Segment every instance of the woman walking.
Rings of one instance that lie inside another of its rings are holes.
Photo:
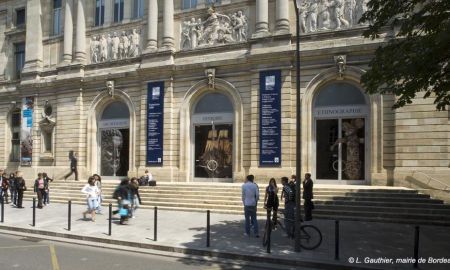
[[[43,200],[45,191],[47,187],[46,183],[43,177],[42,173],[38,173],[38,177],[35,181],[34,186],[34,191],[37,195],[38,199],[38,204],[37,208],[42,209],[43,207]]]
[[[102,205],[101,207],[102,199],[102,187],[101,178],[98,174],[94,174],[93,176],[95,181],[95,185],[96,185],[99,191],[98,200],[97,198],[98,204],[98,208],[97,206],[96,213],[98,214],[102,214]]]
[[[278,193],[278,189],[275,178],[271,178],[269,181],[269,184],[266,188],[264,202],[264,206],[267,210],[267,218],[270,219],[271,213],[272,209],[273,211],[273,216],[272,220],[275,227],[276,229],[277,219],[277,212],[279,205]]]
[[[131,208],[132,213],[132,218],[135,218],[135,213],[137,209],[140,205],[141,204],[141,200],[139,192],[139,182],[137,178],[136,177],[132,177],[134,178],[131,178],[130,186],[131,200],[132,207]]]
[[[86,214],[91,214],[91,219],[94,223],[95,221],[96,208],[98,207],[98,198],[99,192],[98,188],[95,184],[95,179],[91,176],[88,180],[88,184],[87,184],[82,188],[81,192],[85,194],[86,194],[87,203],[87,207],[88,207],[87,211],[83,212],[83,218],[86,219]]]
[[[23,176],[22,172],[21,171],[17,171],[16,174],[16,179],[15,179],[17,194],[17,208],[24,208],[22,205],[23,199],[23,195],[27,188],[26,185],[25,181],[22,176]]]

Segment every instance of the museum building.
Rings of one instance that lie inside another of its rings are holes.
[[[49,175],[60,180],[70,169],[69,151],[75,151],[81,180],[95,172],[107,178],[140,175],[148,168],[159,181],[190,182],[241,182],[247,174],[254,174],[258,182],[266,182],[271,177],[289,176],[295,172],[296,119],[295,12],[292,0],[0,0],[0,150],[0,167],[8,171],[22,170],[26,179],[33,179],[38,172],[46,171]],[[318,183],[384,185],[403,185],[418,172],[437,177],[450,175],[450,125],[448,112],[437,112],[431,99],[418,98],[413,103],[395,111],[391,109],[396,97],[389,95],[367,95],[359,81],[376,49],[395,35],[390,29],[377,40],[364,39],[361,34],[367,26],[359,23],[359,19],[366,10],[366,0],[304,0],[300,8],[300,61],[302,172],[311,172]]]

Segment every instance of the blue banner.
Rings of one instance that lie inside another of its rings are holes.
[[[260,149],[260,155],[259,166],[281,166],[281,70],[274,70],[272,71],[266,71],[260,72],[260,105],[259,109],[260,113],[259,117],[260,121],[260,131],[259,135]]]
[[[153,82],[148,84],[147,107],[147,143],[146,164],[149,166],[163,166],[163,136],[164,114],[164,82]]]

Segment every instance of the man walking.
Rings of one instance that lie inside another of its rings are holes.
[[[70,166],[71,172],[66,175],[65,174],[64,180],[65,180],[74,173],[75,175],[75,181],[78,181],[77,161],[76,155],[74,151],[72,150],[69,151]]]
[[[254,176],[249,174],[246,178],[246,182],[242,186],[242,201],[244,206],[245,224],[245,235],[248,236],[250,235],[250,231],[251,225],[253,225],[254,233],[255,237],[259,237],[258,225],[256,211],[257,213],[257,203],[259,199],[259,191],[258,187],[254,182]]]
[[[2,190],[3,182],[6,181],[8,180],[4,179],[3,174],[4,174],[4,170],[2,169],[0,169],[0,202],[2,202],[4,198],[3,189]]]
[[[281,180],[283,187],[282,193],[281,196],[281,200],[283,200],[284,198],[285,204],[285,224],[287,235],[288,237],[293,238],[294,234],[294,228],[295,206],[295,191],[291,189],[291,188],[288,182],[289,182],[287,177],[282,177]]]

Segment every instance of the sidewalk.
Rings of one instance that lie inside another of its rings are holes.
[[[97,215],[97,222],[83,220],[81,213],[85,210],[85,205],[72,205],[72,220],[71,231],[67,231],[67,204],[51,204],[41,209],[36,209],[36,226],[32,228],[32,201],[24,201],[24,210],[5,205],[4,223],[0,223],[0,229],[4,230],[30,233],[113,244],[126,246],[148,248],[157,250],[197,255],[215,256],[236,259],[314,267],[327,267],[327,269],[352,269],[365,268],[388,269],[412,269],[412,264],[399,263],[396,259],[412,259],[414,254],[414,225],[344,221],[340,222],[340,260],[334,260],[335,248],[334,220],[315,220],[309,223],[316,225],[323,233],[323,242],[318,249],[311,251],[303,250],[299,253],[293,252],[293,241],[283,236],[281,229],[272,233],[272,254],[267,254],[261,243],[261,238],[247,237],[243,235],[243,216],[211,213],[211,243],[209,248],[206,247],[206,213],[170,211],[158,210],[158,224],[157,241],[154,241],[154,214],[153,210],[139,209],[136,218],[130,220],[128,225],[119,225],[117,217],[113,217],[112,236],[108,236],[108,208],[103,206],[103,215]],[[427,262],[431,256],[435,259],[446,258],[448,263],[419,263],[419,269],[450,269],[450,227],[420,226],[420,236],[419,257],[423,257]],[[378,258],[393,259],[392,263],[363,262],[366,258],[382,261]],[[265,220],[260,219],[259,224],[261,237]],[[350,264],[351,257],[362,262]]]

